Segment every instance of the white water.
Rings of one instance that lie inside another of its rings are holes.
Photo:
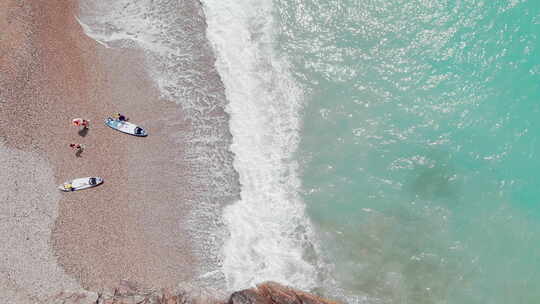
[[[304,213],[304,205],[298,195],[300,184],[297,171],[297,164],[292,158],[298,146],[302,93],[290,76],[286,60],[276,57],[273,51],[272,1],[226,0],[203,0],[208,27],[207,36],[214,48],[217,58],[217,67],[225,86],[228,102],[227,111],[230,115],[230,129],[234,139],[231,149],[235,155],[234,166],[239,174],[241,186],[241,200],[226,208],[223,217],[231,236],[225,241],[223,268],[229,290],[238,290],[266,280],[273,280],[300,288],[309,289],[316,286],[317,271],[313,261],[308,262],[305,257],[306,253],[313,249],[310,224]]]
[[[214,96],[219,79],[206,79],[200,76],[196,68],[190,69],[204,45],[204,33],[193,33],[197,28],[189,19],[193,6],[190,1],[180,2],[137,0],[123,0],[112,2],[99,0],[85,1],[80,22],[86,34],[108,47],[140,47],[146,51],[152,78],[164,96],[182,105],[199,130],[191,140],[191,158],[197,159],[199,167],[208,167],[215,178],[195,177],[200,185],[207,185],[207,189],[196,188],[208,192],[208,203],[194,202],[197,210],[193,217],[194,237],[199,239],[201,255],[210,255],[211,266],[203,265],[201,280],[207,280],[208,275],[214,283],[224,277],[227,289],[236,290],[267,280],[273,280],[307,290],[317,286],[317,272],[314,261],[308,261],[306,255],[315,256],[311,226],[304,213],[304,205],[298,195],[300,184],[297,172],[297,164],[292,158],[298,144],[302,93],[290,76],[286,61],[275,57],[272,46],[272,1],[204,0],[203,4],[208,26],[206,34],[213,46],[217,57],[216,65],[225,87],[228,104],[226,109],[230,116],[229,126],[233,137],[230,149],[235,154],[234,166],[239,175],[242,199],[225,208],[221,219],[216,219],[211,213],[222,211],[215,201],[227,194],[233,175],[223,164],[227,155],[218,155],[207,147],[224,142],[221,137],[223,126],[209,119],[213,108],[222,106],[219,97]],[[193,23],[199,21],[195,15]]]

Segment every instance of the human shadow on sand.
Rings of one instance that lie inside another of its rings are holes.
[[[85,137],[87,134],[89,129],[88,128],[84,128],[80,130],[79,129],[78,133],[81,137]]]
[[[82,153],[83,151],[84,150],[80,149],[76,151],[75,156],[78,157],[82,157]]]

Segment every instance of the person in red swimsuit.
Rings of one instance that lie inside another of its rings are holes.
[[[80,118],[76,118],[72,120],[72,123],[76,126],[83,126],[84,128],[88,128],[89,126],[89,120],[84,119]]]

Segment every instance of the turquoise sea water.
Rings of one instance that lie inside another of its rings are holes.
[[[82,1],[80,21],[86,34],[109,47],[137,47],[145,50],[147,70],[164,98],[181,105],[193,122],[194,134],[187,144],[190,163],[197,169],[193,183],[202,196],[193,202],[190,218],[194,251],[203,260],[198,270],[200,283],[235,291],[269,279],[351,303],[540,303],[540,201],[539,172],[540,59],[540,1],[416,0],[205,0],[199,1],[142,0]],[[213,111],[226,110],[230,120],[217,120]],[[205,55],[199,50],[212,47],[216,61]],[[196,29],[201,28],[203,4],[206,35]],[[216,205],[231,200],[223,210]],[[233,193],[239,183],[239,198]],[[229,148],[232,154],[221,154]]]
[[[306,93],[301,144],[296,157],[301,164],[303,197],[310,217],[319,233],[325,258],[333,264],[331,274],[350,302],[367,303],[540,303],[540,198],[540,17],[540,1],[344,0],[275,0],[275,13],[279,24],[278,51],[292,63],[292,72]]]

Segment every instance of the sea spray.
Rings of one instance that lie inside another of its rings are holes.
[[[199,259],[196,282],[200,285],[220,288],[224,281],[220,253],[226,233],[221,217],[222,207],[237,197],[238,189],[236,173],[232,166],[232,155],[229,150],[230,140],[227,115],[223,110],[226,102],[221,81],[215,69],[211,48],[206,39],[204,30],[205,26],[202,8],[197,1],[135,0],[106,1],[102,0],[87,0],[80,3],[80,15],[78,19],[86,34],[107,47],[118,48],[134,48],[142,50],[146,56],[145,65],[149,74],[165,100],[173,101],[181,106],[190,125],[190,130],[181,129],[177,134],[170,134],[173,139],[180,138],[178,144],[186,145],[186,155],[175,160],[190,168],[189,188],[193,190],[194,200],[178,204],[188,204],[191,211],[187,225],[191,236],[194,255]],[[171,126],[181,122],[169,121]]]
[[[230,128],[234,138],[231,149],[235,155],[234,166],[240,176],[241,199],[225,209],[223,218],[231,236],[225,241],[223,268],[229,290],[244,288],[265,280],[273,280],[308,290],[318,285],[316,261],[307,259],[306,255],[315,248],[313,241],[312,228],[304,213],[304,205],[298,194],[300,183],[298,176],[298,164],[293,158],[299,141],[300,113],[302,106],[302,92],[290,75],[287,61],[283,58],[278,58],[274,52],[274,25],[271,1],[203,0],[208,26],[207,35],[217,54],[217,67],[225,85],[228,102],[227,111],[230,115]]]

